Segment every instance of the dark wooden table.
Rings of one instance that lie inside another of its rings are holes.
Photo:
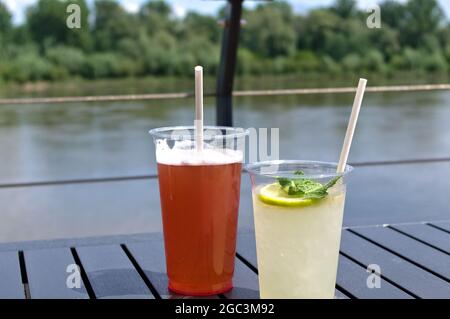
[[[0,298],[184,298],[168,291],[162,238],[160,234],[145,234],[138,235],[16,243],[0,244]],[[358,227],[343,230],[335,298],[450,298],[450,221],[428,223]],[[234,282],[234,290],[214,298],[259,298],[254,235],[251,231],[240,231],[239,235]],[[68,288],[66,282],[70,273],[67,268],[70,264],[77,264],[81,266],[82,282],[81,288]],[[367,279],[370,274],[366,267],[374,264],[379,265],[381,272],[381,287],[369,289],[367,285]]]

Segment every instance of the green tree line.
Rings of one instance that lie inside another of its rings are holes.
[[[202,64],[208,74],[215,74],[218,69],[222,29],[221,22],[225,14],[225,6],[214,16],[190,12],[182,17],[175,16],[169,4],[163,1],[148,1],[141,6],[137,13],[129,13],[116,1],[96,0],[92,7],[87,5],[85,0],[40,0],[27,9],[25,22],[19,25],[12,24],[12,15],[0,0],[0,80],[22,82],[43,80],[54,81],[77,77],[91,79],[161,75],[191,76],[193,65]],[[283,1],[264,2],[251,9],[244,9],[237,70],[241,74],[325,73],[330,74],[369,72],[391,75],[401,71],[428,72],[450,72],[450,24],[436,0],[409,0],[404,3],[388,0],[381,2],[381,28],[367,28],[366,21],[370,13],[358,9],[354,0],[337,0],[333,5],[312,10],[304,14],[296,13],[288,3]],[[70,29],[65,25],[68,14],[65,9],[69,3],[79,4],[81,11],[81,29]]]

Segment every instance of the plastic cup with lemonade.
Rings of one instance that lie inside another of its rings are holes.
[[[246,166],[251,178],[259,280],[261,298],[333,298],[334,294],[346,190],[345,175],[352,170],[352,166],[346,166],[342,174],[336,174],[337,163],[306,161],[271,161],[251,164]]]

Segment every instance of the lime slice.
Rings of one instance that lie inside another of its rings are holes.
[[[302,207],[311,205],[316,201],[313,199],[305,199],[297,197],[291,196],[285,193],[280,186],[279,183],[272,183],[265,186],[261,188],[259,193],[259,197],[261,201],[267,204],[278,206],[289,207]]]

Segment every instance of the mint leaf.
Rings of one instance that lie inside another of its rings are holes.
[[[326,184],[325,183],[324,188],[328,189],[334,186],[337,182],[342,176],[338,176],[332,179]]]
[[[303,198],[308,199],[321,199],[327,196],[328,194],[327,190],[335,185],[337,181],[341,178],[341,176],[337,176],[328,182],[328,183],[317,189],[307,193],[303,196]]]
[[[321,188],[315,191],[306,194],[301,198],[308,199],[321,199],[327,196],[328,195],[327,191]]]
[[[283,188],[287,186],[291,183],[291,180],[287,178],[280,178],[282,177],[278,178],[277,179],[281,187],[283,187]]]
[[[309,179],[298,179],[300,180],[295,180],[294,182],[297,186],[298,189],[305,193],[311,192],[318,189],[322,187],[322,184]]]
[[[308,179],[297,179],[281,178],[281,177],[277,179],[281,187],[288,195],[300,197],[306,199],[321,199],[328,195],[327,190],[335,185],[337,181],[341,178],[341,176],[337,176],[324,185],[318,182]]]
[[[294,175],[304,175],[305,174],[304,171],[300,170],[296,170],[294,173]]]
[[[298,182],[297,184],[297,180],[294,180],[286,178],[277,178],[278,182],[283,190],[284,191],[289,195],[300,195],[304,194],[304,191],[300,188]]]

